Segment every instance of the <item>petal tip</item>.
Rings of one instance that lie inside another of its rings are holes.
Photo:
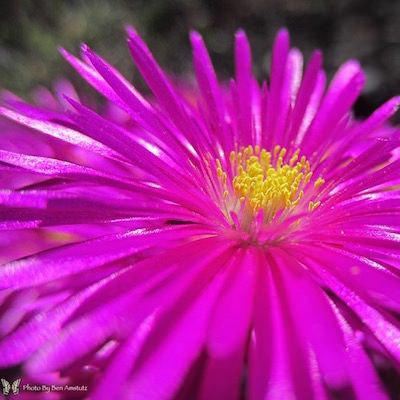
[[[191,30],[189,34],[190,40],[192,44],[198,43],[203,41],[201,34],[197,31],[195,30]]]
[[[80,46],[80,48],[81,52],[85,54],[92,53],[92,51],[89,46],[85,43],[81,43]]]
[[[235,38],[237,39],[242,38],[246,38],[247,36],[243,28],[239,28],[235,33]]]
[[[280,40],[289,42],[290,37],[288,29],[285,27],[281,27],[278,31],[276,35],[276,40]]]
[[[128,34],[128,39],[132,38],[130,37],[138,36],[138,33],[136,29],[131,25],[127,24],[126,26],[125,24],[125,29],[127,36]]]

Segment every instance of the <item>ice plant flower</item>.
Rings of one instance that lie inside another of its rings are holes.
[[[82,398],[153,400],[168,399],[326,399],[330,398],[387,399],[390,395],[381,375],[400,366],[400,188],[399,131],[386,123],[399,106],[399,98],[390,99],[364,121],[355,121],[350,110],[363,87],[364,75],[356,60],[345,62],[327,86],[319,50],[313,53],[303,73],[303,59],[299,50],[290,48],[288,33],[281,29],[274,42],[269,83],[260,84],[253,78],[249,45],[243,30],[235,36],[235,77],[228,85],[219,83],[200,34],[191,33],[197,90],[189,98],[171,82],[134,29],[128,28],[128,45],[134,61],[154,96],[145,98],[109,64],[84,44],[81,60],[61,49],[63,56],[91,86],[101,93],[114,107],[113,114],[98,113],[67,91],[60,97],[64,110],[30,105],[10,97],[1,109],[1,115],[29,131],[29,139],[52,138],[52,154],[39,153],[36,147],[1,147],[2,172],[12,174],[14,180],[1,182],[1,229],[16,241],[29,240],[29,233],[46,230],[59,238],[59,245],[37,251],[29,247],[20,258],[8,260],[0,269],[2,305],[0,311],[0,367],[20,367],[24,382],[86,384],[89,391]],[[26,175],[36,178],[32,183],[23,183]],[[68,391],[57,394],[68,399]]]

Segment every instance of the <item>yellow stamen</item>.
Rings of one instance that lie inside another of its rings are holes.
[[[256,145],[255,147],[249,146],[231,152],[229,158],[233,176],[231,190],[227,186],[227,174],[223,169],[220,161],[216,159],[216,166],[217,174],[223,186],[223,198],[227,199],[232,190],[236,198],[247,206],[255,213],[262,208],[268,218],[272,218],[278,211],[293,208],[299,205],[304,195],[304,190],[312,178],[312,173],[309,162],[304,155],[299,159],[300,150],[296,150],[288,161],[285,161],[287,150],[279,145],[275,146],[272,153],[265,150]],[[309,201],[308,206],[309,211],[313,211],[320,205],[320,201]],[[314,188],[317,189],[326,181],[320,176],[314,183]]]
[[[317,189],[322,186],[325,182],[326,181],[322,178],[320,177],[315,181],[314,186]]]
[[[309,211],[312,211],[316,209],[321,203],[320,201],[315,202],[311,201],[310,200],[308,207]]]

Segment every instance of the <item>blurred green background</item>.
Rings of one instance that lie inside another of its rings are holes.
[[[77,55],[80,41],[86,42],[118,68],[130,79],[140,84],[126,48],[123,28],[126,23],[133,24],[144,37],[163,67],[173,74],[187,75],[191,72],[190,50],[188,42],[188,30],[195,28],[204,35],[220,78],[230,77],[232,70],[232,41],[235,30],[241,26],[247,31],[253,48],[255,71],[260,78],[266,75],[272,40],[279,26],[287,26],[291,33],[293,43],[309,55],[312,49],[318,47],[324,50],[325,66],[330,74],[347,58],[354,57],[361,61],[368,75],[368,83],[363,95],[356,105],[356,112],[360,115],[366,115],[387,98],[400,92],[400,2],[395,0],[373,1],[339,0],[222,0],[218,1],[204,0],[69,0],[5,0],[0,3],[0,87],[11,90],[26,98],[34,87],[40,84],[50,87],[52,81],[61,76],[66,76],[79,86],[82,82],[59,55],[56,47],[61,45]]]

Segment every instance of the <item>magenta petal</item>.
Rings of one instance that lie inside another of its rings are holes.
[[[198,130],[189,118],[177,93],[168,79],[154,59],[150,51],[134,29],[129,26],[128,31],[129,38],[128,43],[133,58],[142,75],[153,92],[176,126],[189,137],[192,142],[201,145],[202,134],[196,136]]]
[[[238,93],[241,93],[238,97],[238,118],[242,136],[245,144],[254,141],[252,109],[253,102],[252,97],[253,82],[252,69],[251,50],[248,40],[244,31],[240,30],[235,34],[235,76]]]
[[[282,105],[281,100],[281,91],[285,78],[285,70],[289,49],[289,35],[286,29],[281,29],[278,33],[275,40],[273,48],[271,68],[271,78],[270,89],[267,104],[267,108],[266,131],[269,137],[267,144],[268,148],[272,148],[277,144],[277,138],[275,136],[275,131],[277,122],[281,117],[285,117],[284,110],[280,109]]]
[[[362,347],[357,337],[343,317],[338,311],[336,307],[333,306],[345,337],[346,344],[349,361],[349,369],[351,378],[356,395],[361,399],[366,398],[373,400],[384,400],[388,398],[384,392],[382,385],[371,361]]]
[[[2,107],[0,107],[0,114],[30,128],[34,129],[45,134],[58,138],[66,142],[79,146],[88,151],[93,151],[103,156],[115,158],[116,154],[108,148],[80,133],[69,128],[65,127],[46,121],[37,120],[17,113]]]
[[[124,103],[128,113],[132,116],[133,120],[138,122],[140,126],[152,133],[154,133],[162,139],[170,146],[174,149],[174,156],[182,153],[182,146],[175,132],[172,135],[169,131],[169,127],[164,126],[164,121],[161,121],[160,117],[156,115],[155,111],[137,92],[134,88],[130,85],[118,74],[102,59],[89,49],[86,45],[83,50],[87,56],[100,73]],[[126,135],[122,135],[119,140],[123,139]],[[188,154],[183,153],[186,157]]]
[[[291,49],[288,54],[285,69],[285,78],[282,85],[280,101],[281,105],[280,112],[281,116],[276,123],[275,132],[276,143],[281,143],[282,146],[289,147],[289,143],[293,143],[293,138],[287,137],[287,133],[286,133],[292,107],[295,101],[299,87],[302,75],[303,61],[303,57],[301,53],[298,49]]]
[[[28,374],[35,375],[45,372],[57,371],[68,366],[103,343],[113,334],[119,329],[121,324],[120,311],[117,306],[112,307],[103,307],[101,311],[96,314],[77,321],[63,328],[62,333],[58,335],[56,339],[50,340],[41,349],[28,359],[25,365],[25,369]],[[90,336],[86,333],[90,331]],[[119,308],[122,305],[118,304]]]
[[[164,341],[152,354],[148,356],[141,367],[130,380],[127,389],[128,396],[136,399],[151,400],[168,399],[176,391],[183,376],[200,351],[204,343],[206,335],[206,329],[210,313],[223,281],[222,275],[216,277],[204,292],[186,312],[173,328],[171,332],[165,332]],[[183,347],[184,351],[180,351]]]
[[[184,228],[174,228],[169,227],[162,230],[147,231],[142,229],[104,236],[97,239],[90,240],[83,242],[64,246],[43,252],[36,255],[12,262],[3,266],[0,270],[1,286],[4,288],[12,286],[17,287],[16,280],[18,283],[18,287],[30,286],[41,283],[109,263],[141,251],[154,245],[164,238],[164,240],[172,240],[179,237],[184,238],[187,234]]]
[[[109,400],[109,395],[108,390],[110,381],[114,382],[115,387],[117,388],[114,392],[121,396],[130,396],[126,394],[126,382],[129,375],[132,365],[135,361],[141,349],[141,347],[153,328],[155,317],[155,313],[144,320],[136,332],[120,346],[119,350],[112,359],[102,379],[95,389],[92,395],[93,400]],[[125,389],[123,392],[121,388]]]
[[[90,66],[75,57],[64,49],[60,47],[60,52],[63,57],[72,65],[81,76],[85,79],[97,90],[110,100],[115,103],[119,106],[126,111],[128,111],[127,106],[122,102],[111,88],[105,82],[101,76]]]
[[[378,311],[369,305],[353,291],[344,285],[329,273],[322,269],[321,269],[320,273],[323,277],[325,282],[339,297],[345,301],[348,306],[357,314],[365,326],[369,328],[395,360],[400,361],[400,329],[382,316]]]
[[[211,125],[220,135],[221,141],[225,148],[229,148],[232,144],[226,131],[226,124],[224,123],[225,115],[224,105],[222,95],[213,66],[201,36],[196,32],[191,32],[191,41],[193,49],[193,62],[196,73],[196,77],[202,97],[202,102],[208,111]]]
[[[290,308],[293,312],[293,317],[298,330],[303,337],[303,341],[310,344],[315,354],[321,373],[323,379],[330,385],[337,388],[345,385],[348,379],[348,375],[345,366],[345,361],[344,340],[328,301],[325,295],[317,285],[307,276],[294,259],[278,253],[277,261],[285,283],[285,290],[288,294],[291,304]],[[321,329],[322,325],[325,329]]]
[[[10,334],[0,341],[0,366],[5,367],[17,364],[25,360],[31,354],[51,338],[58,334],[62,325],[80,304],[87,298],[102,287],[107,281],[107,279],[96,283],[73,296],[66,301],[49,310],[37,314]]]
[[[244,355],[244,348],[243,348],[227,357],[220,359],[208,358],[207,363],[201,385],[199,400],[218,400],[222,399],[227,400],[238,400],[240,397],[240,387],[243,373]],[[222,376],[225,379],[221,379]]]
[[[256,265],[255,254],[248,250],[245,254],[239,257],[230,268],[232,270],[225,283],[214,310],[210,323],[208,338],[208,346],[210,354],[213,358],[224,358],[230,354],[238,351],[245,343],[247,339],[253,310],[254,300],[254,294],[256,275]],[[240,304],[235,303],[238,298],[241,299]]]
[[[306,110],[308,106],[312,96],[314,90],[317,84],[318,76],[321,67],[322,61],[322,57],[321,52],[315,51],[312,56],[308,64],[304,74],[304,77],[301,82],[297,97],[296,98],[295,105],[293,110],[291,132],[289,138],[293,135],[297,135],[303,120],[304,120]]]

